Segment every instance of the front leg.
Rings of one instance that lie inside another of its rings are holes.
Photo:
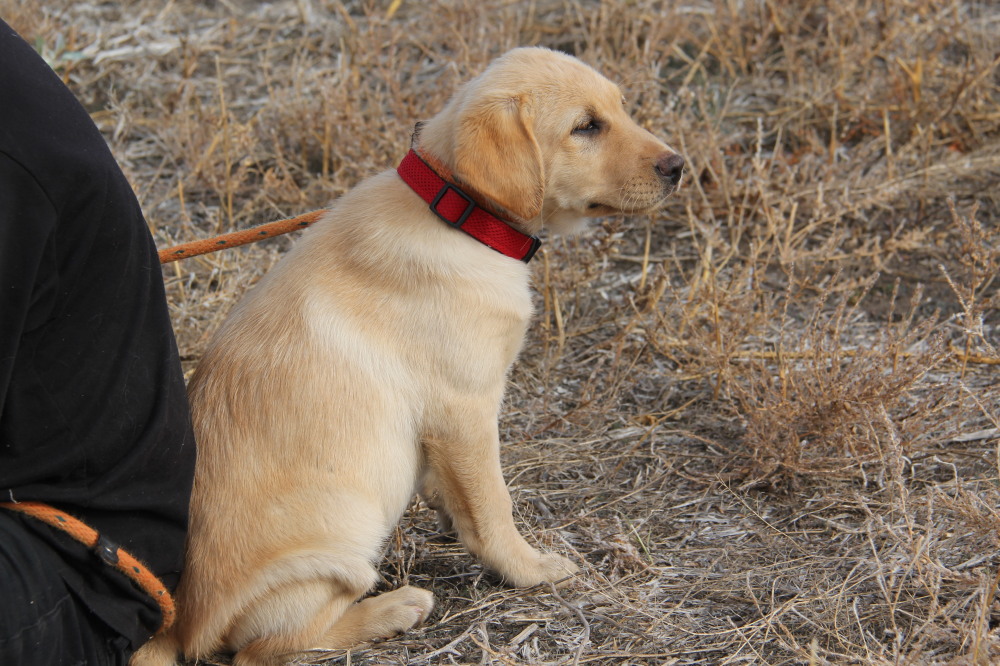
[[[499,454],[499,438],[495,415],[469,417],[473,410],[461,409],[465,418],[425,438],[424,443],[427,466],[425,486],[436,490],[439,509],[443,509],[465,547],[488,567],[502,576],[507,583],[519,587],[529,587],[540,583],[559,581],[578,571],[578,567],[564,556],[542,553],[528,544],[515,527],[512,514],[512,502],[502,475]]]

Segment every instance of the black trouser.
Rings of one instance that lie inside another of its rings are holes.
[[[25,527],[23,520],[30,520],[0,508],[0,627],[4,627],[7,635],[0,635],[0,665],[10,666],[125,666],[130,656],[129,642],[105,625],[97,616],[90,612],[65,584],[60,571],[67,565],[50,547]]]
[[[89,114],[33,48],[0,19],[0,493],[0,501],[43,502],[73,515],[141,561],[170,589],[176,584],[182,563],[195,450],[181,370],[153,242],[134,193]],[[72,538],[34,519],[0,508],[0,666],[126,663],[126,652],[146,642],[162,621],[155,602]]]

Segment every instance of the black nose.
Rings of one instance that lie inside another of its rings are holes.
[[[668,153],[661,156],[657,161],[655,165],[655,169],[658,175],[675,187],[679,183],[682,176],[685,162],[684,158],[680,155],[675,153]]]

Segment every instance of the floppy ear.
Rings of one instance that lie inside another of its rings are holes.
[[[463,110],[456,133],[454,174],[479,193],[523,219],[531,220],[541,212],[544,186],[544,169],[540,150],[532,129],[531,108],[526,96],[484,99]]]

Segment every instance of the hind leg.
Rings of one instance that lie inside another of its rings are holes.
[[[360,593],[327,580],[311,580],[286,585],[273,589],[263,597],[256,600],[250,608],[234,622],[225,642],[230,649],[237,652],[233,660],[233,666],[275,666],[286,663],[294,654],[317,646],[324,633],[335,623]]]
[[[324,647],[337,648],[347,648],[360,643],[391,637],[408,630],[424,621],[433,609],[433,596],[429,591],[410,586],[404,587],[365,599],[349,607],[342,616],[327,633],[324,640]]]
[[[411,628],[426,618],[433,605],[432,595],[426,591],[411,587],[405,587],[355,603],[362,592],[328,580],[319,580],[290,584],[276,589],[260,600],[236,622],[226,641],[232,649],[238,649],[233,661],[233,666],[274,666],[285,663],[297,653],[310,649],[348,648],[362,642],[394,636]]]

